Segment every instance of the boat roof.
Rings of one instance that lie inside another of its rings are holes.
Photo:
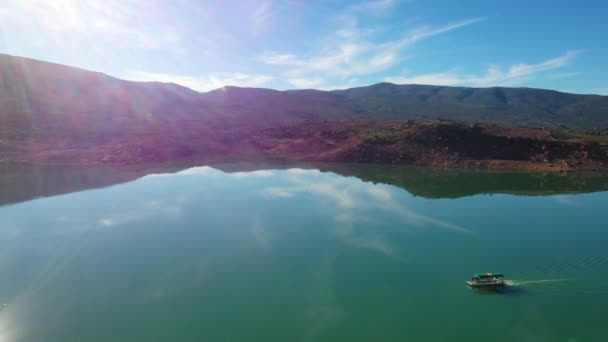
[[[504,277],[504,275],[500,273],[477,273],[479,274],[474,274],[473,277],[482,278],[487,278],[496,277],[496,278],[500,277]]]

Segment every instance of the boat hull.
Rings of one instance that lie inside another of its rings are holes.
[[[495,289],[505,287],[506,285],[504,281],[488,283],[484,283],[469,281],[465,282],[469,287],[474,288],[480,288]]]

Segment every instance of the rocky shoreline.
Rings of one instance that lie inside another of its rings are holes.
[[[544,129],[502,127],[497,125],[430,121],[387,122],[357,121],[328,122],[323,121],[260,127],[232,127],[211,133],[199,134],[185,130],[178,135],[160,134],[117,136],[100,140],[96,143],[53,139],[31,141],[24,145],[4,143],[0,159],[6,162],[19,162],[45,164],[97,165],[112,164],[127,165],[180,160],[188,160],[206,164],[230,161],[255,160],[306,161],[393,164],[454,168],[541,170],[560,171],[583,170],[608,170],[608,146],[594,141],[560,139]]]

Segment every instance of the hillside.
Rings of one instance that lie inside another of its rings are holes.
[[[387,83],[382,83],[366,87],[335,91],[333,93],[344,96],[353,108],[363,117],[370,117],[386,119],[410,119],[423,118],[430,119],[441,118],[449,120],[492,123],[511,126],[548,127],[566,126],[576,128],[608,127],[608,97],[596,95],[578,95],[543,89],[494,87],[490,88],[477,88],[413,85],[398,85]]]
[[[131,164],[191,159],[207,162],[265,158],[295,161],[330,161],[405,164],[450,167],[473,167],[564,170],[578,169],[595,170],[608,168],[606,152],[608,119],[608,96],[576,95],[547,90],[520,88],[465,88],[381,83],[367,87],[333,91],[303,90],[280,91],[268,89],[229,87],[201,93],[174,84],[124,81],[104,74],[25,58],[0,55],[0,162],[22,162],[72,164]],[[565,130],[563,126],[592,129],[590,134],[580,131]],[[521,126],[544,126],[550,129],[518,128]]]
[[[268,89],[225,87],[202,94],[176,84],[124,81],[101,73],[19,57],[0,55],[0,137],[37,135],[94,134],[143,131],[153,126],[171,127],[189,121],[203,121],[206,126],[210,120],[222,124],[267,124],[313,120],[326,120],[335,121],[351,119],[384,120],[432,119],[441,118],[454,121],[481,122],[515,126],[548,127],[568,126],[574,128],[608,128],[608,97],[596,95],[577,95],[548,90],[524,88],[475,88],[417,85],[398,85],[387,83],[336,91],[302,90],[279,91]]]

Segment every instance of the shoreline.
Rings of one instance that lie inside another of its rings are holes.
[[[420,166],[452,169],[485,169],[564,172],[569,171],[608,171],[608,145],[590,141],[566,141],[557,139],[544,129],[516,128],[493,125],[437,121],[382,122],[376,121],[345,121],[341,122],[313,122],[263,127],[227,127],[219,133],[203,136],[190,132],[183,135],[159,134],[144,134],[128,136],[113,136],[96,143],[85,139],[47,138],[29,142],[20,146],[18,141],[4,142],[4,153],[0,153],[0,163],[27,163],[45,165],[141,165],[162,162],[212,164],[243,161],[250,162],[269,160],[286,163],[303,163],[326,162]]]

